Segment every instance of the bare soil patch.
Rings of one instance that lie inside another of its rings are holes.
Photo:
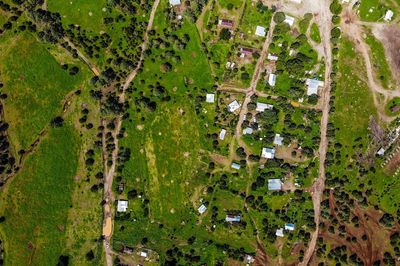
[[[384,40],[384,42],[383,42],[386,52],[389,57],[389,61],[392,68],[393,73],[399,83],[400,79],[400,28],[396,25],[392,24],[394,25],[389,25],[384,27],[382,31],[382,36]]]
[[[397,151],[392,158],[388,163],[385,168],[385,169],[388,173],[392,173],[395,172],[400,165],[400,151]]]

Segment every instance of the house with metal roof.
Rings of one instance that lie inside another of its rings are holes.
[[[207,207],[203,204],[198,208],[198,212],[201,214],[203,214],[207,209]]]
[[[274,159],[275,155],[275,149],[273,148],[263,148],[262,150],[261,157],[269,159]]]
[[[274,141],[273,140],[274,145],[281,146],[283,145],[283,140],[284,138],[279,135],[281,134],[275,134]]]
[[[273,191],[281,190],[282,188],[282,181],[279,179],[268,179],[268,190]]]
[[[279,59],[278,56],[273,55],[269,53],[267,56],[267,59],[271,61],[277,61]]]
[[[324,86],[324,82],[316,79],[306,79],[307,93],[308,96],[315,94],[318,94],[318,88]]]
[[[255,36],[256,35],[261,37],[265,37],[266,35],[266,31],[265,27],[260,26],[256,26]]]
[[[294,231],[295,229],[295,225],[292,223],[289,223],[285,224],[284,228],[285,230]]]
[[[236,163],[232,163],[231,166],[231,168],[238,170],[241,168],[240,164]]]
[[[294,26],[293,25],[295,21],[295,18],[287,15],[285,17],[284,23],[286,23],[290,26]]]
[[[220,140],[224,140],[225,136],[227,131],[224,129],[223,128],[220,132],[219,137]]]
[[[170,5],[173,6],[177,6],[181,4],[181,1],[179,0],[169,0]]]
[[[128,200],[118,200],[117,205],[117,212],[126,212],[126,211],[128,207]]]
[[[214,103],[215,99],[215,94],[206,94],[206,102],[209,103]]]
[[[220,19],[218,24],[223,27],[227,27],[230,28],[234,26],[234,22],[232,20],[224,19]]]
[[[276,236],[279,237],[284,237],[283,228],[280,228],[276,230]]]
[[[248,127],[244,129],[243,132],[244,135],[251,135],[253,133],[253,129],[250,127]]]
[[[227,107],[227,108],[229,112],[234,112],[239,109],[241,105],[239,103],[237,100],[235,100],[231,102]]]
[[[225,221],[228,222],[240,222],[241,220],[241,216],[239,215],[228,215],[230,214],[226,215]]]
[[[273,105],[259,102],[257,102],[256,111],[259,112],[263,112],[267,109],[271,110],[273,109]]]
[[[276,75],[272,73],[270,74],[269,75],[268,84],[273,87],[275,86],[276,82]]]

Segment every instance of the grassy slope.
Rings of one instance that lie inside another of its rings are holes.
[[[366,43],[370,46],[371,52],[371,59],[375,70],[377,74],[377,77],[380,81],[383,87],[387,89],[393,83],[393,79],[390,67],[388,62],[386,59],[385,51],[383,46],[381,42],[375,38],[372,34],[369,34],[366,39],[365,37]]]
[[[371,115],[376,116],[376,109],[373,104],[372,96],[364,80],[364,71],[362,61],[360,57],[352,48],[352,44],[347,40],[343,40],[339,63],[338,85],[335,94],[336,97],[335,104],[336,111],[332,117],[335,127],[339,128],[336,135],[336,141],[343,145],[341,152],[342,163],[338,166],[332,166],[330,171],[339,177],[346,174],[349,178],[349,182],[346,182],[345,187],[350,192],[358,188],[361,184],[372,189],[372,193],[369,197],[369,201],[387,212],[394,213],[397,209],[397,205],[400,186],[399,182],[383,173],[382,169],[378,165],[375,173],[371,172],[364,178],[359,179],[357,168],[347,169],[350,164],[354,165],[355,161],[351,158],[356,154],[359,149],[364,153],[369,144],[368,129],[369,119]],[[354,141],[360,137],[359,141]]]
[[[127,128],[128,137],[122,140],[122,145],[132,150],[131,160],[127,163],[123,174],[127,179],[127,190],[134,188],[145,193],[146,197],[150,199],[150,218],[144,218],[140,207],[141,203],[140,199],[130,200],[130,206],[137,221],[133,223],[120,221],[116,222],[114,235],[116,242],[123,241],[129,245],[137,245],[143,237],[148,237],[149,241],[148,246],[164,254],[166,249],[171,247],[171,243],[179,243],[186,240],[192,235],[196,235],[197,239],[206,239],[208,234],[205,229],[205,225],[196,225],[197,214],[192,209],[198,202],[198,198],[193,202],[191,196],[201,189],[208,181],[201,176],[201,168],[205,166],[200,160],[199,149],[202,139],[201,129],[194,113],[194,101],[186,96],[193,87],[208,88],[211,84],[211,77],[205,56],[200,48],[198,36],[195,29],[195,25],[185,22],[182,28],[177,34],[188,33],[191,39],[186,50],[178,53],[182,59],[182,64],[174,64],[173,71],[162,75],[160,79],[156,76],[160,70],[159,61],[146,60],[144,64],[144,71],[137,77],[136,81],[143,80],[150,84],[159,79],[161,84],[166,87],[172,98],[169,103],[158,103],[157,111],[151,114],[142,112],[138,113],[132,110],[132,122],[123,124]],[[160,31],[165,24],[165,20],[161,13],[157,13],[155,23]],[[189,90],[184,85],[184,76],[193,79],[193,84]],[[204,258],[213,265],[214,251],[210,250]],[[141,90],[148,91],[146,84],[141,84],[137,82],[136,86]],[[231,244],[240,247],[243,241],[235,238]],[[226,237],[219,238],[222,231],[211,237],[218,241]],[[170,235],[174,235],[178,239],[171,242]],[[179,113],[179,107],[185,111],[184,116]],[[143,130],[136,129],[138,124],[143,125]],[[147,119],[143,122],[139,119],[143,116]],[[125,226],[124,231],[119,230],[121,225]],[[164,225],[164,229],[159,228],[160,223]],[[185,151],[189,153],[188,157],[184,156]],[[176,93],[171,89],[176,86]],[[194,59],[197,64],[192,64]],[[182,226],[182,220],[186,225]]]
[[[37,135],[49,122],[61,108],[61,101],[67,93],[77,87],[82,81],[83,76],[82,71],[75,76],[70,76],[67,71],[61,69],[60,65],[46,49],[45,45],[41,44],[31,35],[24,33],[14,37],[8,38],[0,44],[3,50],[0,56],[2,63],[0,66],[1,77],[4,84],[3,91],[8,94],[8,98],[4,101],[5,105],[5,116],[7,121],[10,121],[10,127],[9,131],[12,144],[16,150],[25,149],[33,142]]]
[[[71,203],[71,194],[73,187],[73,178],[76,172],[78,143],[77,137],[71,126],[66,125],[61,128],[52,129],[39,146],[36,155],[29,157],[20,173],[9,183],[7,193],[2,195],[2,213],[6,218],[6,222],[2,225],[1,229],[6,245],[6,264],[11,265],[55,265],[59,256],[63,250],[66,238],[65,231],[68,210]],[[32,243],[32,249],[27,248]]]

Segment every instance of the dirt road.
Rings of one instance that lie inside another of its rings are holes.
[[[112,212],[114,197],[112,190],[113,179],[115,175],[115,171],[119,150],[119,142],[117,136],[121,129],[122,123],[122,116],[118,116],[115,121],[115,128],[112,134],[114,138],[114,145],[115,147],[112,153],[112,163],[110,167],[107,166],[107,145],[105,140],[106,130],[106,126],[103,132],[103,153],[105,157],[103,158],[104,162],[104,192],[103,201],[104,199],[103,212],[104,218],[103,225],[104,247],[107,266],[112,266],[113,264],[112,257],[113,253],[110,242],[113,230],[113,216]],[[125,101],[125,93],[130,84],[136,76],[143,63],[144,57],[144,53],[147,47],[149,37],[148,34],[152,27],[156,11],[160,0],[155,0],[151,11],[149,20],[141,47],[141,52],[140,59],[136,67],[129,75],[126,79],[123,86],[122,91],[119,97],[121,103]],[[104,121],[102,121],[103,125]]]
[[[322,116],[320,126],[320,137],[319,156],[320,160],[319,165],[319,175],[317,179],[314,183],[311,189],[314,211],[314,219],[316,226],[316,228],[312,235],[302,263],[298,264],[303,266],[308,265],[309,262],[313,254],[314,254],[319,232],[320,214],[320,206],[321,200],[325,186],[325,162],[328,144],[327,133],[327,127],[329,119],[329,113],[330,105],[329,107],[331,85],[331,81],[330,77],[332,69],[332,58],[330,36],[332,26],[331,21],[332,15],[329,8],[330,4],[330,0],[321,0],[316,3],[319,8],[318,16],[316,22],[320,29],[322,42],[323,44],[325,59],[325,86],[322,92],[321,98],[322,108]]]
[[[272,20],[265,40],[263,46],[260,56],[257,62],[255,70],[251,81],[250,86],[246,91],[246,96],[242,104],[239,116],[239,120],[235,129],[235,136],[237,141],[240,146],[246,149],[246,145],[241,138],[242,136],[242,125],[246,115],[248,111],[247,104],[251,101],[251,97],[257,92],[256,88],[261,75],[264,63],[270,44],[272,41],[273,32],[275,27],[274,21]]]
[[[100,74],[100,71],[98,67],[93,63],[82,53],[79,50],[67,37],[64,37],[64,42],[65,40],[68,44],[70,46],[77,51],[78,56],[84,63],[88,65],[92,72],[97,76],[101,75]]]

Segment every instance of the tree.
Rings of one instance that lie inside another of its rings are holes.
[[[274,22],[278,24],[283,22],[284,21],[286,16],[285,15],[283,12],[276,12],[275,16],[274,17]]]
[[[225,28],[223,28],[220,32],[219,36],[221,40],[229,40],[231,37],[231,33],[229,29]]]
[[[63,125],[64,119],[62,117],[58,116],[54,118],[53,118],[50,123],[53,128],[60,127]]]

